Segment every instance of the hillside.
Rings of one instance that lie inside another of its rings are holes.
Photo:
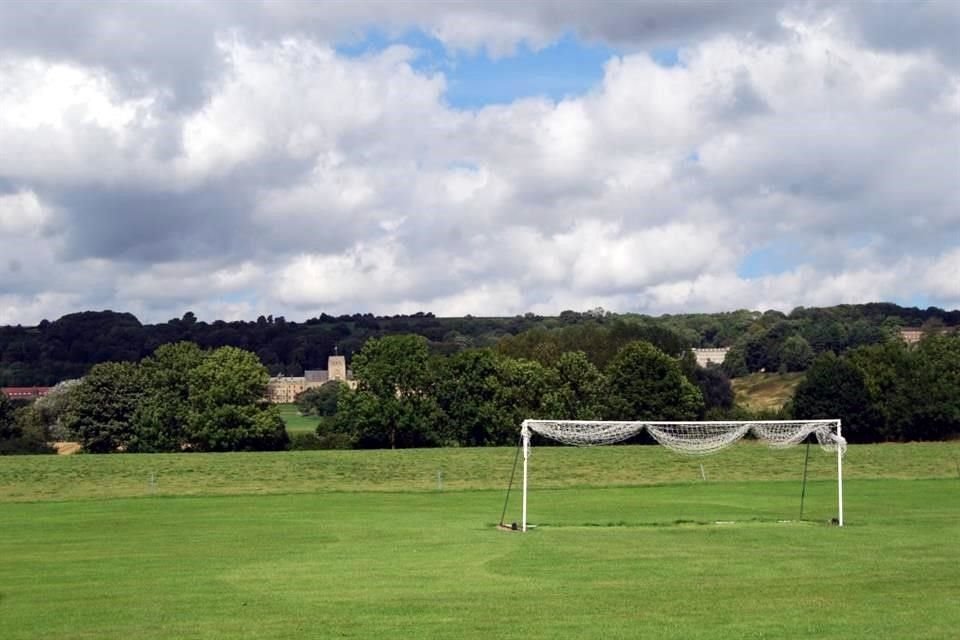
[[[732,383],[737,403],[752,410],[775,410],[779,409],[792,399],[795,390],[804,377],[804,372],[779,374],[775,373],[756,373],[733,379]]]

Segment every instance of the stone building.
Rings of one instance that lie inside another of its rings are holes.
[[[330,381],[337,381],[345,383],[352,388],[356,388],[356,382],[352,377],[352,372],[346,368],[345,356],[336,355],[328,357],[328,366],[326,370],[305,370],[303,376],[280,376],[272,377],[267,386],[267,401],[274,403],[293,403],[297,395],[307,389],[321,386]]]
[[[922,339],[928,335],[947,335],[960,333],[960,327],[951,327],[940,326],[925,329],[921,327],[905,328],[900,328],[900,338],[908,345],[913,345],[919,343]]]
[[[300,376],[293,377],[281,376],[277,376],[271,378],[267,386],[267,400],[272,403],[290,403],[294,402],[296,396],[305,389],[304,381],[304,377]]]
[[[694,348],[692,349],[698,365],[705,368],[710,364],[719,365],[723,363],[730,347],[722,348]]]
[[[924,336],[924,330],[920,328],[900,328],[900,338],[909,345],[918,343]]]

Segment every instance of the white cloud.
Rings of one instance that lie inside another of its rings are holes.
[[[55,319],[66,313],[79,308],[86,309],[84,296],[80,293],[67,295],[58,293],[45,292],[27,296],[0,294],[0,325],[36,324],[43,319]]]
[[[369,304],[385,295],[401,294],[413,284],[399,268],[397,247],[360,245],[347,252],[336,255],[303,255],[294,259],[280,272],[276,295],[281,302],[295,305],[308,304],[317,306],[336,305],[346,300]]]
[[[474,110],[458,110],[445,103],[446,77],[417,69],[413,49],[402,45],[359,57],[345,57],[316,34],[333,34],[336,20],[306,5],[280,5],[260,31],[228,25],[203,33],[209,66],[195,102],[177,103],[163,82],[139,84],[105,64],[12,54],[0,68],[0,233],[23,239],[0,262],[1,320],[27,322],[82,308],[130,309],[148,320],[163,320],[191,309],[208,319],[266,313],[297,318],[316,313],[432,311],[438,315],[544,313],[601,306],[618,311],[666,312],[758,308],[924,297],[945,304],[960,300],[958,169],[960,165],[960,75],[938,48],[873,45],[867,33],[851,28],[854,13],[786,12],[774,35],[759,26],[773,20],[649,6],[628,9],[642,32],[646,11],[659,16],[663,30],[694,35],[680,39],[682,64],[667,69],[642,51],[609,59],[602,81],[589,92],[559,102],[530,98]],[[620,33],[616,23],[560,2],[556,21],[527,4],[510,20],[485,7],[441,8],[421,21],[454,47],[508,54],[519,41],[535,47],[551,41],[571,19],[581,20],[579,31],[610,41],[654,42],[658,39]],[[753,278],[736,274],[750,252],[785,245],[794,247],[790,259]],[[412,18],[384,3],[382,25],[401,30]],[[367,4],[342,19],[347,26],[366,21]],[[303,19],[302,29],[280,28]]]
[[[149,171],[155,146],[156,123],[152,109],[156,106],[151,95],[127,98],[118,93],[109,74],[105,71],[31,58],[8,58],[0,67],[0,134],[5,152],[0,156],[0,175],[40,183],[55,182],[61,184],[92,183],[121,183],[139,173]]]
[[[960,301],[960,247],[939,256],[926,270],[923,282],[926,288],[934,295],[941,300]]]
[[[0,236],[25,234],[34,235],[41,231],[50,219],[50,213],[33,191],[21,191],[13,194],[0,194]]]

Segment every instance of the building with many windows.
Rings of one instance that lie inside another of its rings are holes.
[[[0,388],[0,392],[7,396],[10,400],[33,400],[45,396],[50,391],[51,387],[31,386],[33,387],[4,387]]]
[[[729,346],[722,348],[693,348],[692,351],[696,359],[698,365],[705,368],[709,365],[719,365],[723,363],[729,350]]]
[[[900,337],[906,344],[911,345],[917,344],[924,338],[929,335],[934,335],[955,334],[960,333],[960,327],[942,327],[922,328],[924,327],[904,328],[900,328]]]
[[[267,400],[273,403],[291,403],[295,401],[296,396],[307,389],[321,386],[329,381],[336,381],[344,383],[352,388],[356,388],[356,383],[346,365],[345,356],[335,355],[328,358],[328,366],[326,370],[305,370],[303,376],[280,376],[272,377],[267,386]]]

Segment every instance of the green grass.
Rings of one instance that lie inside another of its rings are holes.
[[[495,530],[514,453],[508,449],[484,449],[254,454],[0,458],[0,637],[9,640],[32,638],[857,638],[955,638],[960,627],[960,443],[945,444],[853,446],[845,461],[847,528],[824,525],[835,510],[834,458],[812,451],[805,521],[796,523],[803,449],[776,452],[747,444],[703,460],[680,459],[657,447],[536,448],[531,457],[530,518],[540,526],[526,535]],[[517,519],[519,503],[512,499],[507,519]],[[436,471],[443,468],[444,490],[436,488]],[[702,461],[710,481],[698,480]]]
[[[321,419],[316,416],[305,416],[301,415],[296,404],[290,403],[286,403],[277,405],[288,432],[311,432],[315,431]]]
[[[806,375],[802,372],[781,374],[777,373],[756,373],[733,379],[732,383],[737,403],[752,410],[778,410],[791,400],[796,388]]]
[[[438,471],[447,490],[505,489],[516,454],[513,448],[466,448],[358,451],[311,451],[260,453],[35,456],[0,458],[0,502],[128,497],[305,493],[337,491],[430,491],[436,489]],[[743,442],[716,455],[700,458],[681,457],[659,446],[619,446],[584,449],[533,446],[530,464],[531,482],[541,488],[617,486],[696,482],[706,475],[708,481],[801,480],[804,452],[802,447],[776,451],[751,442]],[[852,445],[844,464],[844,478],[960,478],[960,441],[947,443]],[[809,455],[809,478],[833,480],[836,474],[835,457],[813,446]]]

